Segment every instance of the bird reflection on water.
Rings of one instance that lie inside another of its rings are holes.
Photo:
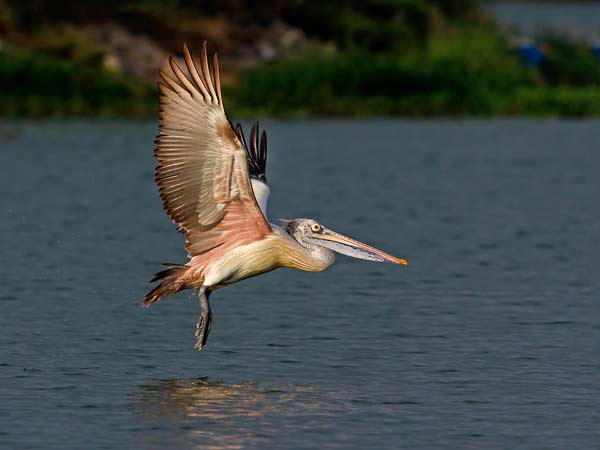
[[[157,440],[168,438],[170,445],[209,449],[234,449],[243,448],[249,444],[257,445],[268,443],[271,436],[281,430],[283,416],[301,416],[310,420],[311,415],[329,403],[320,390],[309,385],[296,385],[279,388],[261,387],[252,382],[244,382],[237,384],[226,384],[219,382],[212,382],[205,378],[164,380],[154,384],[142,385],[143,391],[140,400],[141,412],[147,421],[160,423],[160,432],[155,425],[150,428],[150,432],[142,437],[145,448],[159,447]],[[175,436],[166,437],[163,433],[166,428],[171,428]]]
[[[252,382],[228,385],[217,382],[210,382],[206,378],[164,380],[155,385],[145,385],[144,404],[146,413],[157,416],[183,416],[211,419],[223,419],[230,415],[256,416],[268,411],[259,411],[255,409],[257,403],[264,403],[267,395],[271,392],[278,392],[280,391],[260,388]]]

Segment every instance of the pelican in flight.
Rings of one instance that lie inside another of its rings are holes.
[[[281,226],[269,223],[266,218],[269,189],[266,179],[267,140],[264,130],[260,136],[257,124],[252,127],[248,146],[239,123],[235,128],[225,114],[221,91],[218,61],[216,53],[210,71],[205,42],[197,65],[187,47],[183,47],[186,74],[173,57],[169,59],[172,75],[160,70],[160,130],[155,142],[155,156],[158,161],[155,177],[164,209],[186,238],[186,248],[189,258],[187,264],[163,264],[167,269],[157,273],[151,282],[161,281],[142,301],[147,306],[184,289],[199,289],[201,311],[196,330],[196,349],[200,350],[205,346],[211,328],[212,316],[209,300],[211,292],[224,286],[282,267],[286,267],[315,272],[324,270],[334,262],[334,252],[362,259],[406,265],[406,261],[330,230],[315,220],[301,218],[283,221]]]

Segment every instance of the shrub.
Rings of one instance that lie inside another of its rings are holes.
[[[533,74],[519,64],[518,60],[498,36],[486,31],[476,29],[433,39],[425,49],[413,47],[403,52],[373,54],[364,50],[353,49],[338,53],[314,53],[287,59],[250,71],[234,94],[236,106],[242,111],[261,108],[275,115],[283,115],[295,112],[306,113],[361,114],[368,111],[373,112],[375,104],[381,109],[380,115],[387,113],[418,115],[431,113],[454,114],[482,114],[495,112],[494,102],[499,96],[507,95],[518,87],[534,85]]]
[[[558,85],[585,86],[596,85],[600,85],[600,62],[593,54],[590,48],[583,43],[568,40],[556,35],[547,35],[542,41],[542,47],[545,54],[540,69],[545,80],[551,84]]]
[[[154,90],[142,84],[133,82],[121,76],[44,55],[11,49],[0,52],[0,115],[30,115],[35,116],[52,115],[56,116],[103,113],[105,115],[147,115],[157,109]]]

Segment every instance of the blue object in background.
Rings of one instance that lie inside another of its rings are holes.
[[[517,48],[520,56],[522,60],[526,65],[533,66],[537,67],[542,61],[544,57],[543,53],[539,50],[537,46],[533,43],[528,42],[520,45]]]
[[[600,42],[592,46],[592,54],[598,59],[600,59]]]

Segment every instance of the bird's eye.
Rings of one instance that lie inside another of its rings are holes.
[[[321,228],[322,227],[318,224],[313,224],[312,223],[311,228],[313,232],[318,232]]]

